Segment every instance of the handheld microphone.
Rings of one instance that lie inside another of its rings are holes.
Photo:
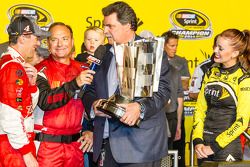
[[[106,52],[106,47],[104,45],[100,45],[100,47],[99,45],[95,51],[93,56],[88,56],[88,61],[92,62],[91,63],[88,69],[95,71],[97,71],[99,66],[101,65],[103,58]],[[83,95],[87,87],[86,83],[85,86],[84,84],[80,93],[79,94],[80,99]]]
[[[98,68],[97,67],[101,65],[103,57],[104,57],[106,51],[106,47],[102,45],[100,45],[100,47],[99,45],[95,51],[93,56],[88,56],[87,59],[90,63],[89,69],[94,71]]]

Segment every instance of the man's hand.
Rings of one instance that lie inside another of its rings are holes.
[[[83,133],[82,131],[82,136],[79,138],[77,142],[81,142],[81,146],[78,148],[80,149],[84,152],[89,152],[91,149],[93,145],[93,132],[89,131],[84,131]]]
[[[31,152],[28,153],[24,155],[23,156],[23,157],[26,167],[39,167],[38,163],[34,156],[33,156]]]
[[[25,70],[29,80],[30,85],[32,85],[32,86],[36,84],[37,75],[37,71],[35,67],[28,63],[25,63],[23,66]]]
[[[141,107],[139,103],[135,102],[131,103],[125,104],[120,104],[118,105],[124,108],[125,108],[126,112],[125,113],[120,120],[122,122],[127,125],[131,126],[135,125],[140,116],[140,107]]]
[[[90,85],[93,79],[93,75],[95,74],[95,71],[91,70],[84,70],[86,71],[82,71],[76,78],[77,85],[80,87],[84,85],[85,84],[89,85],[89,83]]]
[[[102,99],[100,99],[95,101],[94,101],[92,105],[92,106],[94,110],[95,116],[98,116],[110,118],[112,117],[108,115],[103,112],[102,112],[97,109],[97,105],[98,107]]]

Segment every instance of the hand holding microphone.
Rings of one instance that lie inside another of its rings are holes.
[[[95,50],[94,55],[95,56],[89,56],[88,59],[91,63],[88,69],[89,70],[82,71],[81,73],[76,79],[78,86],[83,86],[80,93],[79,94],[80,99],[83,95],[86,89],[87,85],[91,84],[92,80],[93,80],[93,76],[102,62],[102,60],[106,52],[106,47],[102,45],[101,45]]]
[[[89,67],[89,70],[96,71],[97,71],[98,67],[101,65],[103,57],[104,57],[106,50],[105,46],[101,45],[95,50],[95,51],[93,56],[89,56],[88,59],[91,63]],[[82,89],[83,93],[85,91],[86,87],[86,85],[84,85]]]
[[[87,85],[91,84],[92,80],[93,80],[93,76],[95,73],[95,71],[91,70],[84,70],[86,71],[82,71],[76,78],[77,85],[80,87],[84,86],[82,85]]]

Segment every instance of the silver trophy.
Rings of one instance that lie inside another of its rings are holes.
[[[150,38],[148,39],[143,39],[132,42],[127,45],[117,45],[114,42],[114,47],[116,62],[118,81],[119,79],[119,94],[115,94],[108,99],[101,100],[97,109],[98,109],[111,116],[119,119],[125,114],[125,109],[117,104],[128,103],[132,102],[136,97],[152,97],[153,93],[158,91],[158,87],[159,83],[161,67],[163,53],[164,43],[164,38]],[[137,120],[137,126],[140,122],[140,120]]]

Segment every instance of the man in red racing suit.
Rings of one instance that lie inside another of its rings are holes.
[[[37,71],[34,67],[26,62],[28,58],[33,58],[36,49],[40,44],[38,37],[45,33],[31,20],[23,16],[18,16],[10,24],[7,30],[9,35],[9,46],[6,53],[3,54],[0,61],[0,85],[1,83],[0,92],[0,167],[38,167],[38,163],[35,157],[34,132],[34,123],[33,110],[37,103],[39,92],[36,85]]]
[[[70,56],[72,46],[70,29],[64,23],[54,23],[49,30],[51,32],[51,36],[48,42],[51,53],[48,59],[45,60],[36,66],[38,72],[37,85],[39,88],[40,93],[39,98],[38,105],[44,112],[42,120],[42,125],[40,125],[41,132],[36,135],[37,140],[41,141],[38,151],[38,162],[40,167],[64,167],[73,166],[77,167],[83,166],[83,150],[79,149],[81,146],[81,142],[78,142],[82,125],[81,126],[84,111],[84,107],[81,100],[78,95],[82,85],[86,84],[90,84],[93,78],[93,71],[89,70],[83,70],[81,64],[71,59]],[[35,126],[36,130],[40,126]],[[82,81],[85,79],[89,81]],[[60,31],[62,33],[56,33]],[[37,112],[42,112],[41,110]]]
[[[22,65],[24,62],[18,53],[13,49],[9,47],[9,52],[2,56],[0,63],[1,68],[0,71],[0,82],[2,86],[0,88],[0,107],[1,105],[0,117],[0,165],[7,166],[25,166],[23,161],[22,156],[30,152],[35,156],[35,149],[33,141],[34,137],[33,131],[34,129],[34,125],[32,111],[33,106],[36,106],[37,101],[39,92],[36,85],[30,85],[28,78]],[[16,59],[17,56],[21,59]]]

